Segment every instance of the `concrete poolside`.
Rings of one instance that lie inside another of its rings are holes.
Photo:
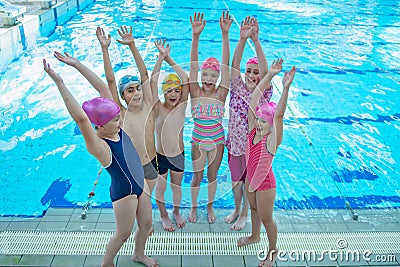
[[[48,255],[39,253],[11,254],[7,250],[7,242],[4,237],[7,233],[31,234],[38,235],[45,232],[56,235],[62,233],[83,233],[91,235],[102,233],[112,234],[115,229],[115,222],[112,209],[95,208],[88,212],[86,219],[81,218],[82,208],[50,208],[42,218],[0,217],[0,266],[100,266],[102,256],[98,253],[83,255],[77,255],[82,253],[71,253]],[[312,236],[319,233],[327,233],[332,236],[336,233],[343,233],[352,234],[363,233],[394,234],[398,234],[400,229],[400,209],[386,210],[382,209],[370,210],[354,210],[359,216],[357,221],[352,219],[346,209],[324,210],[277,210],[273,213],[280,232],[277,245],[287,234],[291,238],[301,235]],[[258,261],[255,249],[254,253],[239,255],[235,253],[214,253],[217,255],[196,255],[188,253],[181,254],[170,251],[164,255],[151,255],[158,259],[161,266],[257,266]],[[179,229],[173,234],[166,233],[162,228],[158,211],[153,211],[153,223],[156,236],[171,236],[184,235],[190,233],[220,234],[245,236],[251,229],[249,219],[247,226],[241,232],[231,231],[228,224],[224,223],[224,217],[232,211],[228,209],[218,209],[217,213],[219,217],[217,223],[209,225],[206,221],[206,214],[203,210],[199,210],[199,223],[188,223],[183,229]],[[348,262],[331,260],[327,257],[322,261],[277,261],[277,266],[400,266],[400,246],[396,243],[389,262],[368,262],[364,260]],[[130,261],[130,250],[126,253],[121,253],[115,260],[117,267],[130,266],[143,266]],[[28,243],[21,242],[20,247],[29,246],[32,250],[37,244],[33,241]],[[161,242],[158,247],[167,251],[169,244]],[[287,246],[295,248],[298,240],[293,239]],[[368,241],[360,240],[357,249],[366,249],[362,244]],[[100,253],[104,250],[108,237],[100,245]],[[393,246],[388,239],[384,247]],[[182,213],[187,218],[188,210],[184,209]],[[75,238],[76,244],[80,238]]]

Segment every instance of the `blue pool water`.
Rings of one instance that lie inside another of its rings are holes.
[[[69,116],[55,86],[42,69],[42,58],[47,58],[80,102],[96,96],[95,90],[73,69],[52,58],[52,51],[66,51],[78,58],[104,78],[101,53],[95,34],[96,26],[102,26],[112,35],[111,58],[117,78],[134,71],[133,59],[129,51],[115,42],[118,37],[116,29],[120,25],[132,25],[137,45],[149,69],[153,68],[157,53],[153,44],[154,38],[164,37],[172,47],[172,55],[176,62],[188,66],[191,37],[189,18],[195,11],[204,12],[207,23],[200,40],[200,61],[211,55],[221,59],[221,38],[218,19],[223,10],[229,9],[235,20],[230,32],[231,58],[239,36],[239,22],[248,15],[257,16],[260,26],[260,38],[269,62],[278,57],[283,57],[285,71],[295,64],[298,68],[286,113],[284,139],[274,163],[274,170],[277,177],[277,208],[343,208],[347,200],[353,208],[383,208],[400,207],[399,165],[400,153],[398,149],[400,130],[399,84],[400,80],[400,5],[398,1],[367,0],[353,4],[340,1],[263,1],[259,0],[213,1],[128,1],[98,1],[64,25],[58,26],[53,34],[28,43],[20,57],[0,69],[0,162],[0,215],[40,216],[49,206],[71,206],[85,204],[100,166],[86,151],[82,136],[76,131],[76,125]],[[233,207],[229,172],[226,153],[219,174],[216,207]],[[192,125],[189,117],[185,127],[185,140],[187,163],[183,186],[183,206],[190,206],[190,134]],[[109,176],[104,170],[97,187],[93,205],[109,206]],[[255,55],[252,46],[247,45],[244,55],[244,60]],[[279,97],[280,77],[275,80],[274,101]],[[202,205],[206,200],[206,187],[202,187],[200,198]],[[171,203],[171,193],[167,192],[167,203]]]

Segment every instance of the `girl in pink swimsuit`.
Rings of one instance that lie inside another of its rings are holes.
[[[204,13],[196,13],[189,18],[192,26],[192,42],[190,58],[190,73],[189,77],[192,112],[194,126],[191,151],[192,155],[193,175],[191,186],[192,206],[188,219],[192,223],[197,222],[197,217],[198,197],[205,167],[208,161],[207,177],[208,181],[208,199],[207,203],[208,223],[214,223],[216,218],[213,207],[217,186],[217,175],[222,159],[224,148],[224,131],[222,125],[222,118],[224,115],[224,106],[229,87],[229,30],[232,24],[232,20],[229,15],[229,12],[223,12],[219,20],[222,36],[222,65],[217,59],[212,57],[205,60],[201,66],[201,81],[198,80],[198,73],[199,69],[198,58],[198,47],[200,35],[205,26]],[[221,80],[217,87],[217,82],[220,75]]]
[[[238,246],[243,246],[260,241],[260,235],[261,221],[265,228],[269,243],[269,251],[265,260],[260,262],[259,266],[273,266],[276,258],[277,252],[276,244],[277,240],[277,228],[273,218],[274,201],[276,194],[276,186],[275,177],[272,171],[272,162],[278,148],[282,141],[283,135],[283,119],[286,108],[289,88],[293,80],[296,70],[294,66],[289,72],[285,73],[282,81],[283,89],[278,105],[274,103],[265,103],[259,107],[257,107],[259,101],[267,84],[271,82],[272,78],[281,71],[283,60],[279,59],[274,61],[268,72],[251,95],[248,116],[249,133],[246,151],[247,171],[247,178],[245,182],[245,186],[250,206],[251,214],[252,232],[250,236],[242,237],[238,239]]]

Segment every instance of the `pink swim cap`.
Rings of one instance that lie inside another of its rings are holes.
[[[112,100],[107,98],[100,97],[96,97],[96,98],[86,101],[81,105],[83,109],[92,123],[99,127],[104,125],[110,121],[120,113],[120,109],[119,105]]]
[[[218,72],[220,72],[220,64],[218,60],[219,59],[213,58],[215,57],[211,57],[207,59],[202,63],[201,68],[203,70],[209,68]]]
[[[272,102],[265,102],[260,106],[256,108],[256,116],[263,119],[268,122],[272,127],[273,125],[273,121],[274,115],[276,108],[276,103]]]
[[[254,58],[250,58],[247,62],[246,65],[251,64],[259,65],[258,64],[258,58],[256,57],[252,57]]]

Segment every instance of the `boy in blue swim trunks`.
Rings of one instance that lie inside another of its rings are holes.
[[[185,113],[189,91],[188,84],[188,76],[182,68],[174,62],[170,55],[170,49],[169,45],[165,45],[165,41],[158,40],[154,43],[159,51],[158,59],[154,67],[151,78],[151,86],[153,94],[153,99],[157,99],[154,109],[156,119],[157,157],[159,174],[163,177],[157,180],[156,191],[156,199],[160,214],[161,220],[164,230],[171,231],[175,230],[168,215],[165,205],[164,194],[166,190],[166,184],[168,173],[170,174],[172,194],[173,198],[173,216],[176,222],[177,227],[181,228],[185,225],[185,221],[182,217],[179,210],[182,196],[181,185],[185,162],[184,154],[183,131],[185,117]],[[161,65],[164,60],[175,70],[178,75],[174,74],[167,75],[163,80],[162,85],[165,101],[161,102],[158,96],[158,82]]]

